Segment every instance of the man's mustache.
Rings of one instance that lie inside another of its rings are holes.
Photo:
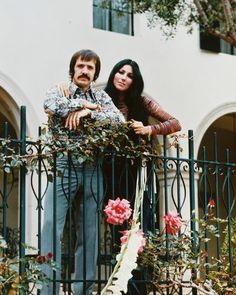
[[[83,74],[77,77],[80,78],[88,78],[86,79],[90,80],[90,78],[87,74]]]

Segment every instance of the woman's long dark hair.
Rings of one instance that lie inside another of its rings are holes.
[[[118,92],[113,83],[114,77],[117,72],[125,65],[131,65],[133,72],[133,80],[130,88],[126,91],[125,96],[125,101],[127,105],[128,109],[128,120],[133,119],[138,121],[142,121],[146,126],[147,122],[147,115],[144,109],[141,95],[143,91],[144,85],[143,79],[138,65],[136,62],[130,59],[124,59],[117,63],[113,68],[109,76],[107,84],[104,90],[105,90],[112,99],[115,105],[118,106]]]

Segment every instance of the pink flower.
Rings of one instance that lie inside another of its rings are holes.
[[[180,229],[182,225],[181,219],[177,212],[176,213],[172,211],[171,210],[168,214],[163,217],[165,222],[167,234],[168,233],[172,235],[176,234]]]
[[[141,245],[139,249],[138,250],[138,254],[141,254],[143,251],[146,244],[146,237],[145,239],[144,234],[142,230],[138,230],[137,232],[137,236],[138,235],[142,237]],[[129,231],[127,230],[123,231],[121,231],[119,232],[123,234],[124,235],[120,238],[121,242],[121,245],[123,245],[127,243],[128,235]]]
[[[120,200],[120,198],[115,199],[117,200],[113,200],[109,199],[108,204],[105,208],[104,211],[106,213],[107,217],[107,222],[111,224],[121,224],[126,220],[128,220],[131,215],[132,211],[132,210],[130,207],[130,202],[125,199]]]

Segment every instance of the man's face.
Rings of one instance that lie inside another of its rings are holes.
[[[91,83],[94,79],[95,71],[96,67],[95,60],[93,59],[89,61],[82,60],[81,57],[79,57],[76,62],[74,68],[74,75],[72,81],[72,82],[78,86],[84,91],[85,91],[89,88]]]

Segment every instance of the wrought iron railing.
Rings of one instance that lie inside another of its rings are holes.
[[[198,229],[195,218],[202,217],[206,222],[209,217],[209,203],[215,208],[216,226],[219,233],[209,244],[207,239],[209,235],[208,229],[205,233],[205,239],[202,246],[209,255],[204,255],[206,273],[210,273],[209,263],[213,254],[219,260],[215,267],[219,269],[223,246],[227,248],[228,258],[228,274],[234,274],[236,254],[233,227],[236,214],[235,177],[236,164],[230,161],[230,152],[226,150],[226,162],[218,161],[217,142],[215,134],[214,149],[214,159],[210,161],[206,159],[206,147],[203,147],[201,159],[194,159],[194,148],[193,131],[188,132],[188,157],[183,159],[180,155],[180,148],[176,146],[176,156],[168,156],[168,146],[167,137],[163,138],[162,155],[145,155],[145,161],[127,156],[125,152],[107,151],[92,164],[82,163],[77,174],[77,164],[70,151],[66,156],[56,152],[50,157],[51,165],[48,164],[48,159],[44,157],[44,148],[39,141],[28,140],[26,136],[26,109],[22,106],[20,122],[20,139],[9,139],[6,123],[3,127],[3,132],[0,140],[1,144],[0,198],[0,223],[3,237],[9,242],[9,229],[16,229],[19,236],[18,254],[20,258],[30,255],[43,254],[42,236],[43,216],[45,209],[45,199],[50,185],[52,190],[51,201],[56,205],[59,201],[56,189],[56,181],[60,181],[63,193],[68,207],[63,234],[61,260],[62,267],[60,280],[56,275],[55,271],[52,276],[53,281],[52,294],[56,294],[57,282],[61,282],[61,290],[67,294],[73,294],[73,283],[78,282],[82,283],[83,294],[86,294],[86,284],[95,283],[94,289],[99,295],[114,267],[115,255],[119,252],[120,242],[120,230],[124,230],[129,225],[119,226],[111,226],[105,222],[103,210],[105,204],[109,198],[114,199],[118,197],[127,198],[133,205],[135,194],[137,171],[144,165],[147,173],[147,179],[141,216],[141,222],[144,232],[153,231],[163,228],[163,215],[171,210],[178,212],[183,219],[191,219],[190,225],[194,252],[198,252],[200,248],[196,236]],[[83,237],[83,249],[89,249],[95,245],[97,250],[96,275],[95,279],[88,279],[87,268],[88,252],[84,256],[80,266],[74,264],[74,250],[81,237],[75,237],[79,218],[88,220],[95,216],[88,216],[90,208],[86,209],[86,189],[93,198],[92,206],[95,206],[96,231],[98,235],[98,240],[86,236],[87,228],[85,222],[81,222],[82,228],[78,231]],[[145,270],[129,283],[129,294],[145,294],[152,284]],[[56,218],[57,212],[55,206],[52,209],[53,231],[53,242],[51,250],[56,260],[58,257],[58,249],[56,239],[58,222]],[[33,243],[39,251],[30,253],[23,247],[24,243]],[[65,164],[62,170],[58,171],[58,163],[64,158],[67,162],[67,174],[65,175]],[[73,181],[76,181],[78,189],[75,199],[71,199]],[[73,274],[76,267],[82,267],[82,275],[74,279]],[[181,286],[177,289],[173,286],[171,294],[184,292]],[[92,171],[90,180],[84,176],[88,168]],[[153,285],[152,294],[161,294]],[[19,166],[17,162],[21,156],[25,159]],[[26,161],[31,162],[31,169],[27,170]],[[219,219],[226,219],[227,225],[222,224]],[[16,158],[7,157],[13,151]],[[199,275],[196,270],[192,270],[195,277]],[[24,271],[20,264],[20,272]],[[83,208],[81,210],[78,214],[78,208]],[[197,292],[195,287],[192,292]]]

